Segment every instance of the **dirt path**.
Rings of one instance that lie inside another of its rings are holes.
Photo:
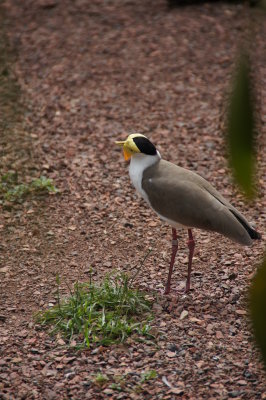
[[[165,1],[68,1],[44,0],[19,2],[7,0],[4,5],[6,16],[6,34],[18,57],[12,68],[22,89],[22,101],[26,106],[21,119],[9,130],[13,145],[6,145],[4,154],[8,162],[1,163],[2,169],[21,168],[27,176],[44,174],[52,177],[62,194],[48,197],[44,202],[31,201],[10,211],[3,210],[0,217],[1,241],[1,321],[0,398],[7,399],[175,399],[266,399],[265,377],[252,341],[245,314],[247,288],[263,252],[263,243],[258,243],[251,249],[242,248],[219,236],[196,231],[197,248],[192,279],[193,291],[187,296],[178,298],[171,312],[168,308],[169,299],[160,298],[155,310],[155,327],[160,336],[157,345],[129,342],[123,345],[78,354],[59,345],[57,340],[34,328],[32,314],[55,300],[55,277],[58,272],[65,287],[77,280],[88,280],[89,267],[93,266],[93,276],[96,281],[113,269],[128,271],[140,262],[150,246],[157,243],[136,283],[142,289],[161,289],[166,281],[170,242],[170,229],[159,221],[137,196],[130,184],[126,166],[120,151],[112,143],[130,132],[139,131],[149,136],[157,144],[164,158],[196,171],[208,179],[252,221],[262,233],[265,225],[264,198],[262,192],[255,204],[247,206],[232,184],[224,155],[224,144],[221,121],[225,93],[229,85],[237,44],[243,35],[246,18],[242,7],[222,4],[195,6],[168,11]],[[265,77],[265,48],[262,22],[257,23],[255,55],[258,80]],[[176,284],[185,279],[187,256],[185,231],[181,238],[173,280]],[[110,377],[122,375],[125,382],[122,392],[107,385],[101,388],[92,383],[92,375],[100,371]],[[134,389],[141,373],[151,369],[157,370],[158,377],[151,382],[145,382],[139,390]],[[263,188],[265,167],[262,148],[259,155],[260,181]],[[183,309],[189,312],[185,319],[179,319]],[[265,85],[260,90],[265,99]]]

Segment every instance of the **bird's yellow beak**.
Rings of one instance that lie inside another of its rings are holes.
[[[115,141],[115,144],[121,147],[123,147],[126,141]]]
[[[128,161],[131,157],[132,154],[127,146],[126,142],[128,141],[117,141],[114,143],[121,147],[123,147],[123,152],[125,160]]]
[[[124,157],[126,161],[130,159],[133,154],[140,153],[140,151],[138,147],[137,147],[133,139],[136,137],[140,136],[144,136],[140,134],[132,134],[128,136],[128,138],[124,141],[116,141],[115,143],[119,146],[123,147],[123,149]]]

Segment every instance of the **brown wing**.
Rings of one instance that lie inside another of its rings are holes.
[[[244,217],[208,183],[205,179],[194,173],[163,160],[161,160],[158,164],[147,169],[143,174],[142,187],[147,192],[152,208],[159,214],[182,225],[218,232],[241,244],[250,245],[252,241],[247,231],[230,210],[233,210],[248,224]]]

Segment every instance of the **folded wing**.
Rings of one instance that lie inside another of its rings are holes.
[[[162,159],[156,166],[153,166],[144,171],[142,182],[142,186],[148,196],[149,200],[151,206],[157,214],[177,223],[191,228],[193,227],[220,233],[241,244],[246,245],[251,245],[252,239],[256,239],[256,232],[238,210],[233,207],[227,200],[223,198],[217,190],[204,179],[198,175],[188,170],[179,167]]]

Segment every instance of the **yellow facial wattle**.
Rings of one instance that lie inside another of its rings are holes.
[[[128,148],[124,146],[123,149],[124,158],[127,162],[131,157],[132,153],[127,149]]]

